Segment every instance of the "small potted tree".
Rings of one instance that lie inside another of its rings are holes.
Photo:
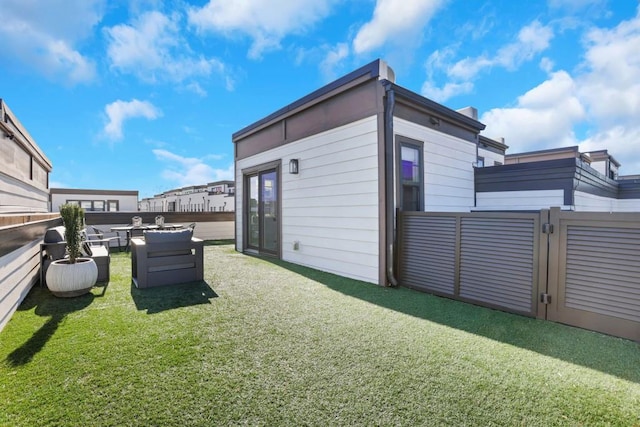
[[[81,247],[82,243],[81,231],[84,224],[84,210],[79,205],[67,203],[59,207],[65,230],[66,249],[68,257],[64,259],[53,261],[47,270],[46,277],[47,286],[54,295],[60,297],[73,297],[88,293],[97,281],[98,271],[97,266],[93,259],[82,257]]]

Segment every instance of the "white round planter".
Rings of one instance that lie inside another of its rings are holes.
[[[47,286],[53,295],[60,297],[72,297],[82,295],[89,292],[96,282],[98,275],[98,271],[97,266],[94,260],[90,258],[77,258],[75,264],[71,264],[65,259],[53,261],[47,269],[46,278]]]

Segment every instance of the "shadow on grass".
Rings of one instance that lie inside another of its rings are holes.
[[[72,298],[58,298],[54,296],[44,288],[36,286],[31,289],[28,295],[18,309],[21,311],[33,309],[35,306],[35,314],[41,316],[49,318],[28,340],[15,350],[8,355],[6,359],[11,366],[20,366],[31,362],[36,354],[41,351],[54,334],[65,317],[70,313],[84,309],[93,302],[95,295],[91,293]]]
[[[596,370],[640,384],[640,344],[627,340],[552,322],[499,311],[432,295],[406,288],[386,288],[270,258],[264,257],[264,260],[313,280],[344,294],[383,307],[453,328]]]
[[[235,244],[235,239],[220,239],[218,240],[208,240],[204,241],[204,246],[216,246],[227,245],[231,245]]]
[[[151,314],[182,307],[186,307],[203,304],[210,304],[212,298],[219,297],[205,281],[199,281],[180,284],[141,289],[137,288],[132,280],[131,285],[131,295],[138,310],[146,310],[147,314]]]

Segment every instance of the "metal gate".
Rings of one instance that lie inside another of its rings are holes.
[[[398,270],[401,285],[432,293],[507,311],[568,324],[640,341],[640,214],[613,214],[568,212],[554,208],[536,213],[442,213],[402,212],[399,217],[399,244]]]

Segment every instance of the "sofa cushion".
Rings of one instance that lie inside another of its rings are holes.
[[[148,230],[144,231],[145,240],[147,244],[160,243],[164,243],[180,241],[190,241],[193,235],[193,230],[189,229],[182,229],[178,230]]]
[[[44,243],[55,243],[60,242],[65,240],[65,226],[58,226],[56,227],[50,228],[46,230],[44,238]]]

